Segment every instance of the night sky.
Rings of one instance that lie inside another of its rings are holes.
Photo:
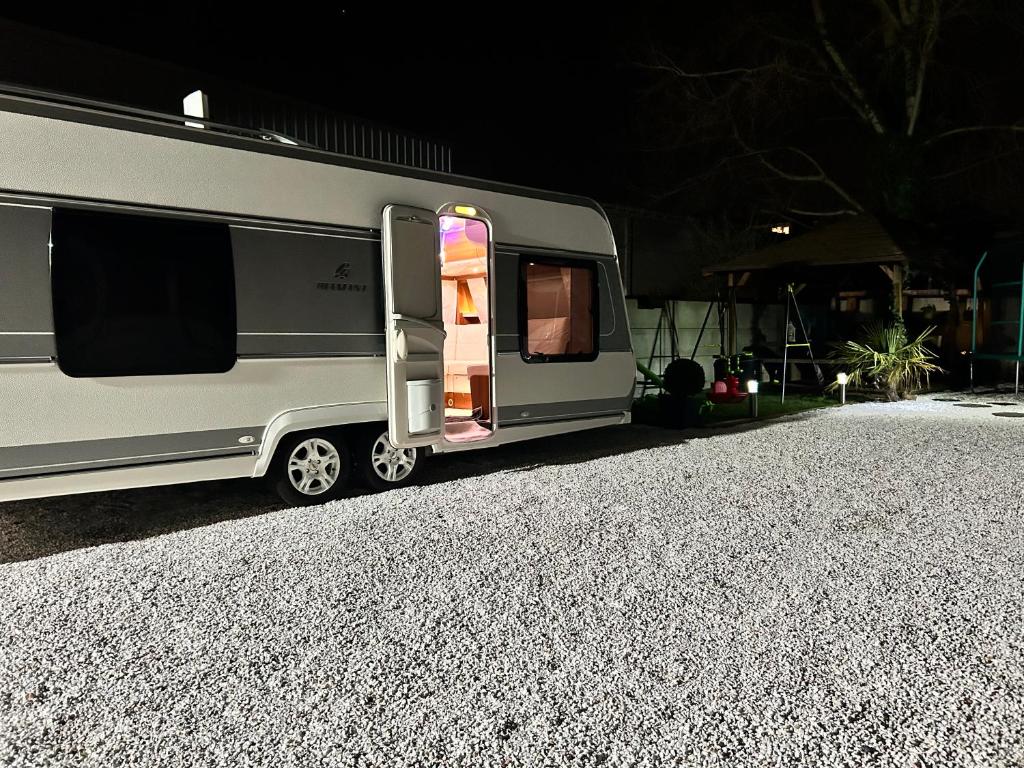
[[[424,135],[452,145],[456,172],[618,200],[631,197],[628,172],[633,151],[629,127],[635,104],[633,54],[647,35],[648,15],[601,10],[596,4],[571,12],[548,6],[515,5],[515,12],[478,11],[473,8],[397,10],[398,6],[369,3],[317,9],[302,6],[264,11],[252,4],[243,11],[183,4],[163,7],[141,4],[124,9],[96,4],[73,6],[56,14],[45,8],[3,12],[7,18],[195,69]]]
[[[615,7],[526,4],[419,8],[379,3],[277,6],[79,4],[56,13],[47,5],[25,5],[0,12],[13,21],[189,69],[156,85],[128,63],[67,61],[31,40],[0,39],[0,78],[174,112],[180,111],[183,94],[198,87],[210,92],[213,118],[217,119],[216,94],[237,85],[321,106],[449,145],[457,173],[567,192],[668,213],[716,218],[724,214],[741,227],[777,216],[778,210],[837,208],[836,200],[818,185],[774,186],[757,160],[733,162],[751,143],[760,148],[796,145],[810,152],[874,211],[929,223],[954,219],[953,210],[984,209],[1006,220],[1024,213],[1019,134],[981,133],[946,143],[919,162],[921,148],[897,137],[887,145],[863,127],[822,76],[800,72],[822,54],[808,0],[719,0],[715,2],[647,2]],[[1024,8],[1018,0],[963,0],[948,6],[938,48],[929,70],[919,136],[971,124],[1006,125],[1021,121],[1024,80]],[[902,111],[903,77],[899,65],[880,57],[877,3],[826,3],[836,41],[894,125]],[[748,67],[765,70],[778,61],[781,39],[795,67],[756,91],[741,78],[676,79],[647,67],[663,52],[692,73]],[[902,172],[928,210],[895,210],[888,197]],[[799,157],[772,155],[792,173],[807,173]]]

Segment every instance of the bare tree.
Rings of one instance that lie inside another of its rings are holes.
[[[935,222],[945,204],[977,198],[977,186],[988,184],[992,195],[1020,191],[1018,177],[1006,172],[1006,163],[1021,164],[1024,105],[1009,106],[1001,94],[1012,94],[1020,84],[1022,4],[995,0],[802,0],[736,20],[741,3],[727,9],[720,36],[680,52],[673,47],[672,35],[661,35],[641,67],[652,77],[652,108],[643,113],[648,137],[662,137],[654,153],[668,173],[656,198],[662,201],[724,192],[728,202],[761,210],[767,220],[784,214],[802,221],[867,212],[926,224]],[[991,45],[1005,46],[1004,56],[986,49],[986,35]],[[682,162],[664,162],[670,154]]]

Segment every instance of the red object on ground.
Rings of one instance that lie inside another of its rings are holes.
[[[747,398],[748,394],[740,389],[740,383],[738,377],[730,375],[723,380],[718,380],[714,381],[708,394],[708,398],[712,403],[721,404],[736,403],[741,402]]]

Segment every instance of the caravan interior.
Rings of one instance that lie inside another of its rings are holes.
[[[593,266],[581,264],[538,263],[530,260],[523,265],[523,282],[526,292],[524,309],[526,313],[524,351],[527,356],[560,359],[592,359],[596,352],[594,315],[597,301],[595,294],[597,282]]]
[[[440,246],[443,320],[445,333],[444,356],[445,439],[452,442],[467,442],[487,438],[491,433],[490,395],[492,378],[491,373],[489,275],[489,227],[483,220],[444,215],[440,217]]]

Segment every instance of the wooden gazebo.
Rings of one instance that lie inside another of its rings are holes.
[[[720,264],[706,266],[703,271],[705,276],[724,277],[725,281],[728,321],[728,355],[737,354],[737,329],[736,302],[737,290],[747,283],[753,272],[782,271],[798,275],[811,268],[865,265],[877,265],[892,283],[894,306],[897,312],[902,313],[903,281],[908,260],[904,251],[877,219],[869,215],[859,215],[835,222]]]

